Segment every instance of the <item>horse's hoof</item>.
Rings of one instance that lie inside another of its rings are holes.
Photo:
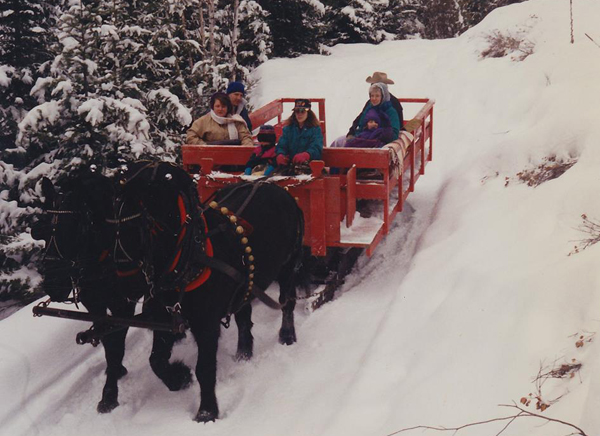
[[[279,340],[280,344],[287,345],[291,345],[297,341],[296,337],[295,332],[291,332],[287,333],[280,332],[279,336]]]
[[[249,361],[252,359],[253,355],[253,354],[252,350],[248,351],[237,351],[237,352],[235,356],[235,361]]]
[[[199,410],[197,414],[194,419],[194,421],[204,423],[210,422],[214,422],[218,417],[218,413],[205,410]]]
[[[115,408],[119,406],[119,405],[118,401],[114,400],[101,400],[98,404],[97,409],[98,413],[99,413],[103,414],[112,412]]]
[[[169,390],[174,391],[184,390],[190,386],[192,382],[192,377],[190,368],[180,361],[175,361],[170,366],[170,373],[168,377],[164,381]]]

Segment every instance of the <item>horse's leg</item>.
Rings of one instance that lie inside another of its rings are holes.
[[[152,351],[149,359],[151,367],[154,372],[171,391],[177,391],[189,387],[192,381],[190,368],[181,361],[169,362],[174,344],[178,338],[175,334],[168,332],[155,331],[154,334]]]
[[[104,347],[107,365],[106,370],[106,381],[103,390],[101,399],[96,409],[100,413],[106,413],[110,412],[119,405],[118,400],[118,380],[127,374],[127,369],[122,365],[125,351],[125,339],[129,328],[123,328],[123,329],[107,335],[102,338],[102,343]],[[123,301],[111,308],[111,311],[114,316],[125,317],[133,317],[135,308],[135,304]]]
[[[250,304],[245,304],[235,315],[235,319],[238,330],[238,343],[236,355],[236,360],[250,360],[253,355],[253,337],[251,331],[253,324],[251,320],[252,308]]]
[[[175,342],[180,339],[182,335],[177,335],[170,332],[159,331],[155,331],[153,337],[153,347],[149,359],[150,365],[153,371],[171,391],[177,391],[189,387],[192,381],[190,368],[180,361],[169,362]],[[164,301],[154,298],[147,301],[144,306],[144,313],[152,313],[152,319],[157,322],[162,322],[166,324],[172,322],[172,317],[166,310]],[[170,295],[171,299],[176,298],[176,295]],[[173,304],[170,300],[167,304]]]
[[[294,324],[294,311],[296,303],[296,298],[295,275],[293,269],[293,264],[290,263],[282,269],[279,275],[278,280],[280,288],[280,292],[279,301],[282,307],[282,324],[279,333],[279,341],[281,344],[290,345],[297,341]]]
[[[194,419],[198,422],[205,422],[214,421],[218,418],[219,414],[218,406],[215,392],[216,382],[217,361],[216,357],[220,332],[220,319],[214,319],[214,314],[210,315],[205,312],[201,316],[195,317],[192,321],[191,330],[194,336],[198,346],[198,359],[196,367],[196,375],[200,385],[200,407]]]

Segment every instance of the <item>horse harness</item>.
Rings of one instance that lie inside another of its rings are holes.
[[[43,212],[51,215],[50,225],[51,224],[49,240],[42,255],[42,261],[61,262],[68,264],[69,272],[69,276],[71,283],[71,291],[73,291],[73,297],[61,301],[78,304],[79,300],[79,295],[81,290],[79,284],[82,277],[84,267],[80,258],[70,259],[64,256],[63,251],[60,249],[57,234],[60,215],[81,215],[80,211],[65,209],[61,209],[60,200],[61,196],[59,195],[54,200],[51,209],[44,210]],[[103,250],[100,254],[96,262],[101,263],[108,257],[108,250]],[[80,220],[79,226],[82,234],[86,231],[83,225],[84,220]]]
[[[230,301],[226,315],[222,323],[225,327],[229,326],[230,317],[249,302],[251,292],[270,307],[280,309],[280,305],[254,284],[255,265],[252,249],[248,244],[248,235],[252,230],[252,226],[239,217],[259,188],[261,183],[254,183],[250,192],[240,207],[234,213],[225,207],[219,207],[217,202],[208,200],[203,207],[199,204],[195,184],[191,183],[187,190],[179,190],[177,201],[180,219],[179,229],[173,233],[176,238],[176,245],[170,260],[164,270],[159,274],[155,273],[151,259],[154,250],[151,232],[165,231],[143,206],[141,212],[122,218],[123,200],[118,198],[118,216],[113,220],[106,220],[110,223],[118,225],[132,220],[141,219],[150,230],[150,237],[142,238],[144,257],[133,270],[119,274],[135,274],[141,270],[150,288],[150,298],[156,297],[156,289],[161,291],[178,290],[178,301],[172,306],[165,305],[166,309],[177,319],[184,323],[181,313],[181,306],[185,293],[197,289],[210,277],[212,268],[230,277],[238,285]],[[216,233],[229,231],[236,235],[243,250],[243,262],[246,268],[246,275],[220,259],[214,258],[211,239]],[[113,253],[117,262],[123,263],[134,261],[120,241],[118,226]],[[222,223],[209,231],[204,215],[208,208],[219,210],[226,220]],[[145,170],[152,168],[151,183],[155,180],[159,163],[151,162],[138,169],[130,178],[121,180],[121,185],[125,186]],[[232,189],[220,202],[224,201],[246,184]],[[241,300],[239,296],[245,284],[246,290]],[[239,305],[234,303],[240,299]]]

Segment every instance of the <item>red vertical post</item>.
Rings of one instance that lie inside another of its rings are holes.
[[[389,166],[384,169],[383,174],[383,178],[385,189],[385,194],[383,203],[384,203],[383,207],[384,229],[384,234],[387,234],[389,232],[390,220],[390,212],[389,208],[390,198],[390,177]]]
[[[282,120],[283,104],[282,99],[278,99],[280,106],[281,104],[282,109],[278,115],[278,124],[280,124]]]
[[[428,160],[431,161],[432,159],[433,138],[433,106],[431,106],[429,116],[430,114],[429,133],[429,151]]]
[[[425,158],[426,158],[425,153],[425,145],[428,134],[427,129],[426,117],[423,121],[422,135],[421,135],[419,147],[420,151],[420,159],[421,163],[420,164],[419,172],[422,176],[425,172],[425,163],[426,165]]]
[[[318,103],[319,109],[319,119],[322,124],[322,130],[324,146],[326,146],[327,142],[326,127],[325,103],[325,99],[320,99]]]
[[[324,179],[313,181],[313,186],[310,192],[310,204],[311,226],[311,254],[318,256],[324,256],[326,253],[326,211],[325,202]]]
[[[417,141],[413,138],[412,146],[410,148],[410,172],[409,191],[412,192],[414,191],[415,179],[415,159],[416,153]],[[421,135],[425,134],[423,133],[425,132],[421,131]]]
[[[402,159],[401,164],[401,169],[398,182],[398,188],[399,204],[398,202],[399,207],[398,211],[401,212],[403,209],[404,197],[403,193],[404,163],[404,159]]]
[[[348,171],[346,178],[346,227],[348,228],[352,226],[356,209],[356,167],[354,164]]]

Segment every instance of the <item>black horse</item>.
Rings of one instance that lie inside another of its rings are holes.
[[[270,298],[262,292],[276,279],[281,287],[279,301],[284,315],[279,335],[281,343],[290,344],[296,341],[293,317],[295,302],[295,276],[302,252],[303,216],[294,199],[280,187],[267,183],[233,185],[218,192],[208,205],[198,205],[195,185],[187,173],[180,168],[167,163],[139,162],[130,165],[120,182],[121,190],[117,197],[117,220],[122,223],[119,229],[117,245],[139,264],[150,285],[148,310],[157,319],[168,317],[167,307],[173,318],[187,321],[198,346],[198,359],[195,372],[201,387],[201,404],[195,420],[201,422],[216,420],[219,413],[215,393],[218,338],[222,321],[227,324],[230,316],[235,313],[239,336],[237,358],[244,359],[251,358],[253,343],[250,299],[257,292],[266,302]],[[176,371],[182,371],[180,364],[175,367],[169,363],[174,340],[172,335],[156,332],[150,364],[157,375],[169,386],[169,381],[179,383]]]
[[[114,195],[113,182],[92,166],[92,170],[83,167],[61,183],[60,193],[47,178],[42,179],[43,213],[32,229],[32,237],[46,242],[42,263],[43,278],[42,289],[55,301],[81,302],[90,313],[99,317],[106,315],[108,310],[115,316],[127,318],[134,316],[135,302],[124,290],[143,289],[147,286],[141,275],[124,277],[119,277],[113,260],[112,225],[106,220],[113,215]],[[77,341],[96,343],[99,338],[104,346],[107,365],[106,373],[107,377],[98,411],[102,413],[108,412],[118,405],[117,398],[118,394],[117,381],[128,372],[122,364],[127,328],[122,328],[109,332],[111,326],[95,324],[89,331],[78,335]]]
[[[32,232],[33,237],[46,240],[43,289],[56,301],[66,301],[71,291],[75,288],[75,300],[82,302],[91,314],[102,316],[109,310],[113,316],[132,318],[137,300],[144,296],[143,317],[153,321],[172,325],[181,331],[187,322],[198,344],[199,352],[196,374],[201,386],[201,405],[195,420],[205,422],[218,418],[218,408],[215,394],[216,372],[216,354],[221,322],[228,324],[230,315],[234,315],[238,328],[238,359],[251,359],[253,346],[250,298],[256,292],[269,302],[262,292],[274,279],[280,282],[280,301],[283,312],[280,342],[291,345],[296,339],[293,320],[295,301],[295,275],[303,234],[303,216],[292,197],[282,189],[270,184],[240,185],[222,190],[210,204],[214,207],[199,206],[194,183],[184,170],[167,163],[139,162],[131,165],[116,185],[97,171],[83,171],[67,180],[59,194],[49,180],[42,181],[45,213]],[[101,337],[107,359],[106,382],[98,409],[100,413],[109,412],[119,405],[117,381],[128,372],[122,364],[127,329],[95,322],[91,329],[78,335],[78,343],[93,342]],[[174,343],[181,335],[166,331],[155,331],[150,363],[153,370],[171,391],[182,389],[191,384],[191,371],[181,362],[169,362]]]

